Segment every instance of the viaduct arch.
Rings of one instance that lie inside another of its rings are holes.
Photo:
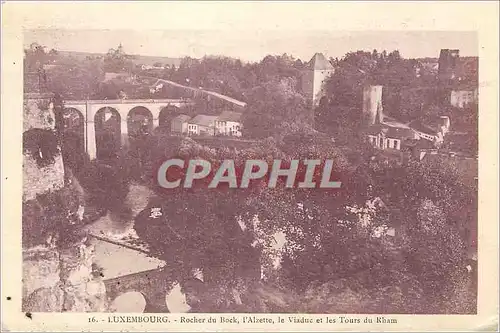
[[[134,137],[139,125],[145,125],[150,132],[160,125],[160,114],[165,115],[166,110],[171,113],[175,110],[176,114],[194,104],[191,100],[183,99],[163,99],[161,100],[102,100],[68,101],[64,103],[65,108],[63,112],[64,122],[64,132],[74,137],[76,144],[81,146],[91,159],[95,159],[102,155],[103,151],[117,149],[121,147],[128,147],[130,137]],[[109,143],[109,147],[103,147],[105,142]],[[169,117],[163,117],[168,121]],[[75,138],[80,137],[80,141]]]
[[[173,289],[175,282],[168,279],[169,274],[166,268],[160,268],[118,277],[112,279],[104,280],[107,296],[111,302],[122,294],[133,291],[138,292],[142,294],[146,302],[144,313],[166,313],[170,312],[166,303],[166,295]]]

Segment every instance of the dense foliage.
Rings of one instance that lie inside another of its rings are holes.
[[[23,247],[30,247],[39,245],[50,246],[64,246],[76,241],[80,223],[77,214],[78,209],[81,202],[78,192],[70,186],[66,186],[54,192],[49,192],[42,195],[38,195],[36,199],[23,202],[22,231],[22,237]]]
[[[323,312],[357,312],[436,313],[473,311],[475,302],[473,289],[474,275],[466,272],[468,233],[474,230],[476,191],[463,184],[454,170],[442,165],[415,164],[387,166],[371,161],[369,152],[361,159],[348,159],[349,151],[334,146],[329,138],[308,128],[292,127],[282,131],[276,138],[264,140],[258,145],[237,151],[218,150],[202,146],[189,139],[184,139],[174,148],[170,145],[168,151],[159,146],[156,157],[204,158],[215,163],[228,157],[240,163],[249,158],[280,159],[329,158],[334,160],[334,175],[343,182],[341,190],[267,188],[264,179],[249,190],[207,189],[202,187],[189,190],[181,189],[162,191],[136,219],[136,231],[151,247],[156,256],[176,264],[180,280],[201,267],[208,284],[244,289],[241,285],[253,285],[247,280],[260,279],[259,265],[268,265],[275,254],[272,236],[282,231],[287,239],[279,268],[266,276],[268,283],[273,282],[276,290],[294,290],[295,296],[303,300],[301,306],[293,301],[285,307],[288,311]],[[455,294],[456,288],[463,288],[468,296],[462,305],[447,303]],[[152,208],[161,208],[162,217],[150,218]],[[238,226],[238,219],[245,227]]]
[[[55,162],[55,158],[60,155],[60,152],[58,139],[52,130],[33,128],[23,133],[23,150],[28,153],[37,163],[38,167],[42,168],[51,165]]]

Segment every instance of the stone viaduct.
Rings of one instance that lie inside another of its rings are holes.
[[[147,123],[148,127],[152,130],[157,127],[170,124],[162,124],[162,119],[166,119],[167,114],[178,111],[193,104],[191,100],[186,99],[134,100],[122,100],[96,100],[74,101],[65,101],[64,106],[64,115],[65,121],[69,126],[70,130],[74,131],[83,136],[83,147],[91,159],[96,159],[99,146],[99,131],[106,127],[111,128],[114,137],[120,138],[120,144],[127,147],[132,123]],[[105,124],[113,120],[111,125]],[[67,124],[64,128],[68,128]]]

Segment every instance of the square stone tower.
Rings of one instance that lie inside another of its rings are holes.
[[[316,53],[307,64],[305,69],[302,75],[302,90],[305,96],[312,101],[312,104],[314,107],[318,105],[320,100],[324,95],[324,88],[323,90],[324,83],[327,78],[334,73],[334,68],[332,65],[325,57],[322,53]]]
[[[382,122],[382,115],[383,111],[382,102],[382,96],[383,86],[379,85],[373,85],[371,86],[366,86],[363,91],[363,114],[366,120],[366,125],[372,125],[378,122]]]
[[[440,52],[438,68],[438,75],[441,80],[449,80],[454,79],[457,75],[457,67],[459,59],[459,49],[442,49]]]

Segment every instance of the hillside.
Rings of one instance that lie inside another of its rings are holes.
[[[136,64],[141,65],[143,64],[148,65],[152,65],[158,62],[164,65],[166,64],[171,66],[172,65],[179,66],[181,62],[181,58],[177,58],[156,56],[132,55],[132,61]],[[80,59],[84,59],[89,56],[94,57],[104,56],[106,54],[102,53],[79,52],[75,51],[58,51],[61,55],[69,57],[70,56],[74,58]]]

